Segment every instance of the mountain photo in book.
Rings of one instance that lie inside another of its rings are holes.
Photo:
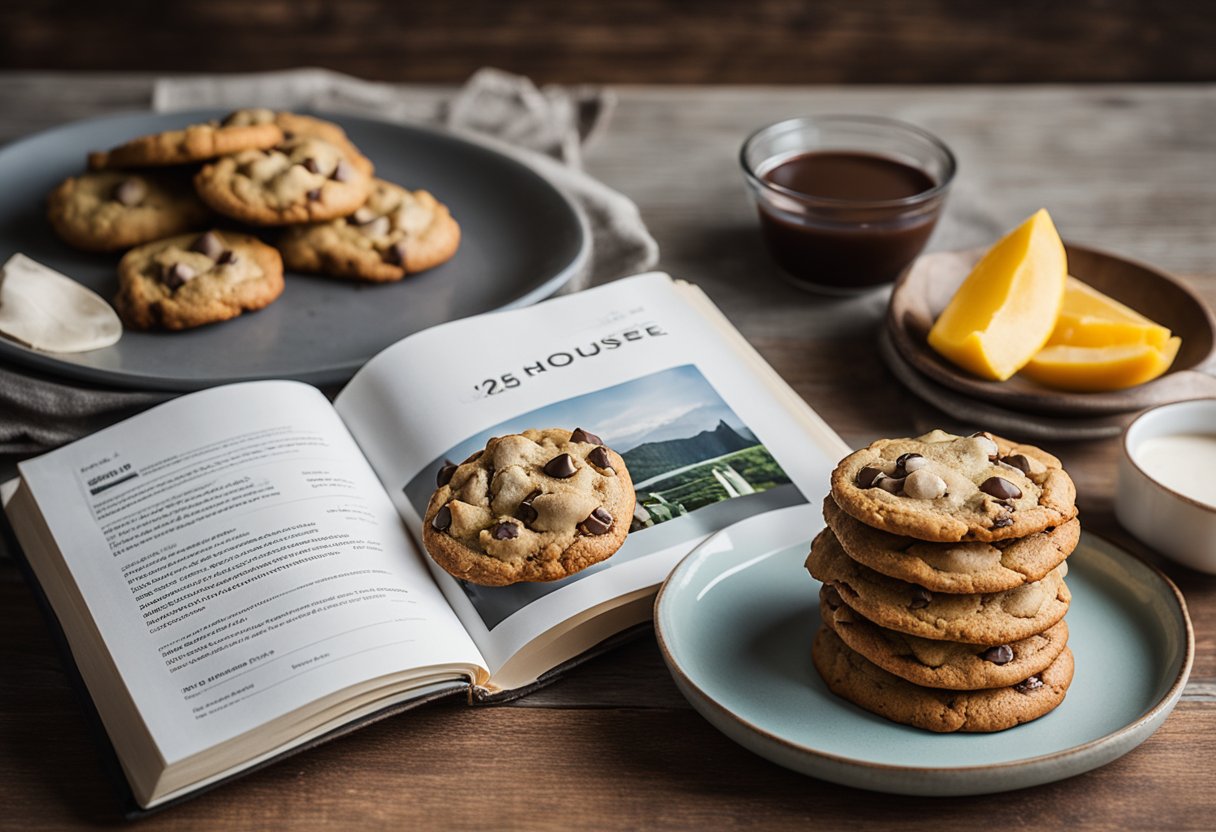
[[[482,430],[437,457],[402,488],[413,508],[422,516],[435,486],[436,472],[450,460],[459,462],[484,447],[489,438],[520,432],[534,426],[564,425],[585,426],[621,455],[634,479],[636,506],[628,539],[613,557],[565,579],[548,583],[519,583],[500,588],[457,581],[489,630],[536,599],[618,564],[709,535],[745,517],[808,501],[769,452],[694,365],[682,365],[544,406]]]

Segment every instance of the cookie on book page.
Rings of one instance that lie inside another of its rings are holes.
[[[850,558],[885,575],[945,593],[985,593],[1005,591],[1043,578],[1065,560],[1079,542],[1080,522],[1075,518],[1059,526],[1019,538],[989,542],[967,541],[952,543],[927,542],[892,534],[866,525],[844,512],[829,495],[824,501],[824,517]]]
[[[184,234],[140,246],[129,251],[119,263],[119,291],[114,304],[125,324],[131,328],[180,330],[225,320],[269,305],[283,292],[284,282],[281,257],[276,250],[252,236],[229,231],[209,231],[202,234]]]
[[[848,557],[830,529],[826,529],[814,539],[806,564],[813,577],[834,588],[846,604],[873,623],[886,628],[932,640],[955,641],[993,646],[1010,643],[1044,631],[1064,617],[1072,597],[1063,581],[1066,564],[1062,564],[1040,581],[1026,584],[1004,592],[984,594],[944,594],[885,576],[857,563]]]
[[[423,537],[426,550],[439,566],[458,579],[485,586],[502,586],[524,581],[551,581],[565,578],[612,556],[624,542],[632,519],[636,494],[622,458],[603,444],[599,437],[586,431],[551,428],[492,438],[485,447],[460,464],[446,463],[437,473],[437,486],[424,515]]]
[[[864,524],[895,534],[927,541],[954,542],[966,540],[990,541],[1022,537],[1061,525],[1076,515],[1075,487],[1057,458],[1033,446],[1015,444],[985,432],[963,437],[937,430],[916,438],[881,439],[843,459],[831,475],[831,495],[840,508]]]
[[[823,586],[820,593],[820,611],[823,622],[853,650],[883,669],[917,685],[941,689],[974,690],[1010,686],[1045,670],[1065,648],[1068,637],[1067,624],[1063,619],[1041,633],[1005,644],[988,646],[926,639],[879,627],[848,607],[833,587]]]
[[[858,706],[892,721],[939,733],[960,732],[993,732],[1005,730],[1041,717],[1055,709],[1063,700],[1072,681],[1074,666],[1071,651],[1066,647],[1046,669],[1008,686],[976,691],[943,690],[916,685],[879,667],[852,650],[830,629],[823,627],[817,632],[812,649],[812,659],[815,667],[832,693]]]
[[[348,217],[327,222],[289,227],[280,239],[279,246],[289,269],[373,282],[390,282],[439,265],[454,256],[460,243],[461,231],[448,208],[426,191],[411,191],[387,181],[375,179],[368,200]]]

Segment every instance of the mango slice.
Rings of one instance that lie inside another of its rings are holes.
[[[1019,370],[1044,346],[1054,329],[1064,296],[1067,270],[1065,250],[1047,210],[1041,209],[997,243],[980,260],[932,327],[928,339],[930,346],[953,363],[986,379],[1006,380]]]
[[[1089,346],[1054,345],[1045,347],[1022,368],[1021,375],[1047,387],[1078,392],[1097,392],[1119,390],[1135,386],[1159,377],[1170,367],[1176,357],[1181,341],[1180,337],[1170,337],[1161,348],[1145,343],[1095,347]]]
[[[1066,282],[1063,304],[1053,332],[1048,341],[1048,345],[1064,345],[1094,347],[1146,344],[1162,349],[1172,334],[1170,330],[1070,275]]]

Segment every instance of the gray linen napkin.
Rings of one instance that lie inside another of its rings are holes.
[[[371,116],[385,120],[441,124],[471,140],[487,145],[528,165],[569,194],[587,216],[594,237],[590,271],[567,288],[573,290],[652,268],[659,252],[632,201],[581,171],[581,148],[604,124],[615,100],[609,92],[593,88],[536,87],[528,79],[491,69],[480,70],[450,99],[436,92],[369,82],[325,70],[305,69],[275,73],[161,79],[154,86],[153,107],[161,111],[215,107],[265,106],[277,109],[306,109]],[[107,390],[41,377],[0,366],[0,456],[27,455],[69,442],[168,398],[172,394]]]
[[[156,84],[152,106],[161,111],[213,107],[261,106],[276,109],[304,109],[368,116],[390,121],[439,123],[467,138],[521,161],[564,190],[584,211],[592,228],[593,248],[589,274],[566,289],[572,290],[650,269],[658,259],[658,249],[631,200],[581,171],[581,147],[594,137],[610,113],[615,100],[610,92],[597,88],[536,87],[529,79],[490,68],[477,71],[454,97],[447,101],[420,95],[405,87],[365,81],[327,70],[304,69],[272,73],[161,79]]]

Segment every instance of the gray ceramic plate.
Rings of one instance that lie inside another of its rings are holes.
[[[128,331],[114,347],[75,355],[40,353],[0,338],[0,360],[83,381],[148,389],[190,390],[232,381],[262,378],[291,378],[318,384],[343,383],[375,353],[410,333],[447,321],[496,309],[525,305],[547,297],[587,267],[590,242],[585,220],[569,200],[544,179],[512,159],[443,131],[350,117],[325,116],[345,126],[351,138],[376,165],[377,175],[410,187],[428,189],[449,206],[462,228],[462,247],[448,264],[394,284],[376,286],[289,273],[283,296],[266,310],[223,323],[174,334]],[[76,279],[109,300],[116,290],[115,265],[119,257],[75,252],[55,237],[44,217],[45,196],[59,181],[82,170],[86,153],[140,135],[186,125],[221,114],[215,111],[166,114],[135,113],[69,124],[18,141],[0,150],[0,263],[18,250]]]
[[[903,794],[953,796],[1013,790],[1069,777],[1102,766],[1136,747],[1163,723],[1181,695],[1193,661],[1193,634],[1181,594],[1162,573],[1106,541],[1087,534],[1069,560],[1068,582],[1074,598],[1067,617],[1076,665],[1074,681],[1063,705],[1041,719],[997,734],[934,734],[886,721],[830,694],[811,665],[810,646],[819,622],[817,603],[818,584],[803,567],[811,535],[824,524],[813,506],[799,506],[750,518],[715,535],[681,562],[663,585],[656,603],[655,621],[660,647],[679,687],[695,708],[719,729],[747,748],[788,768],[849,786]]]

